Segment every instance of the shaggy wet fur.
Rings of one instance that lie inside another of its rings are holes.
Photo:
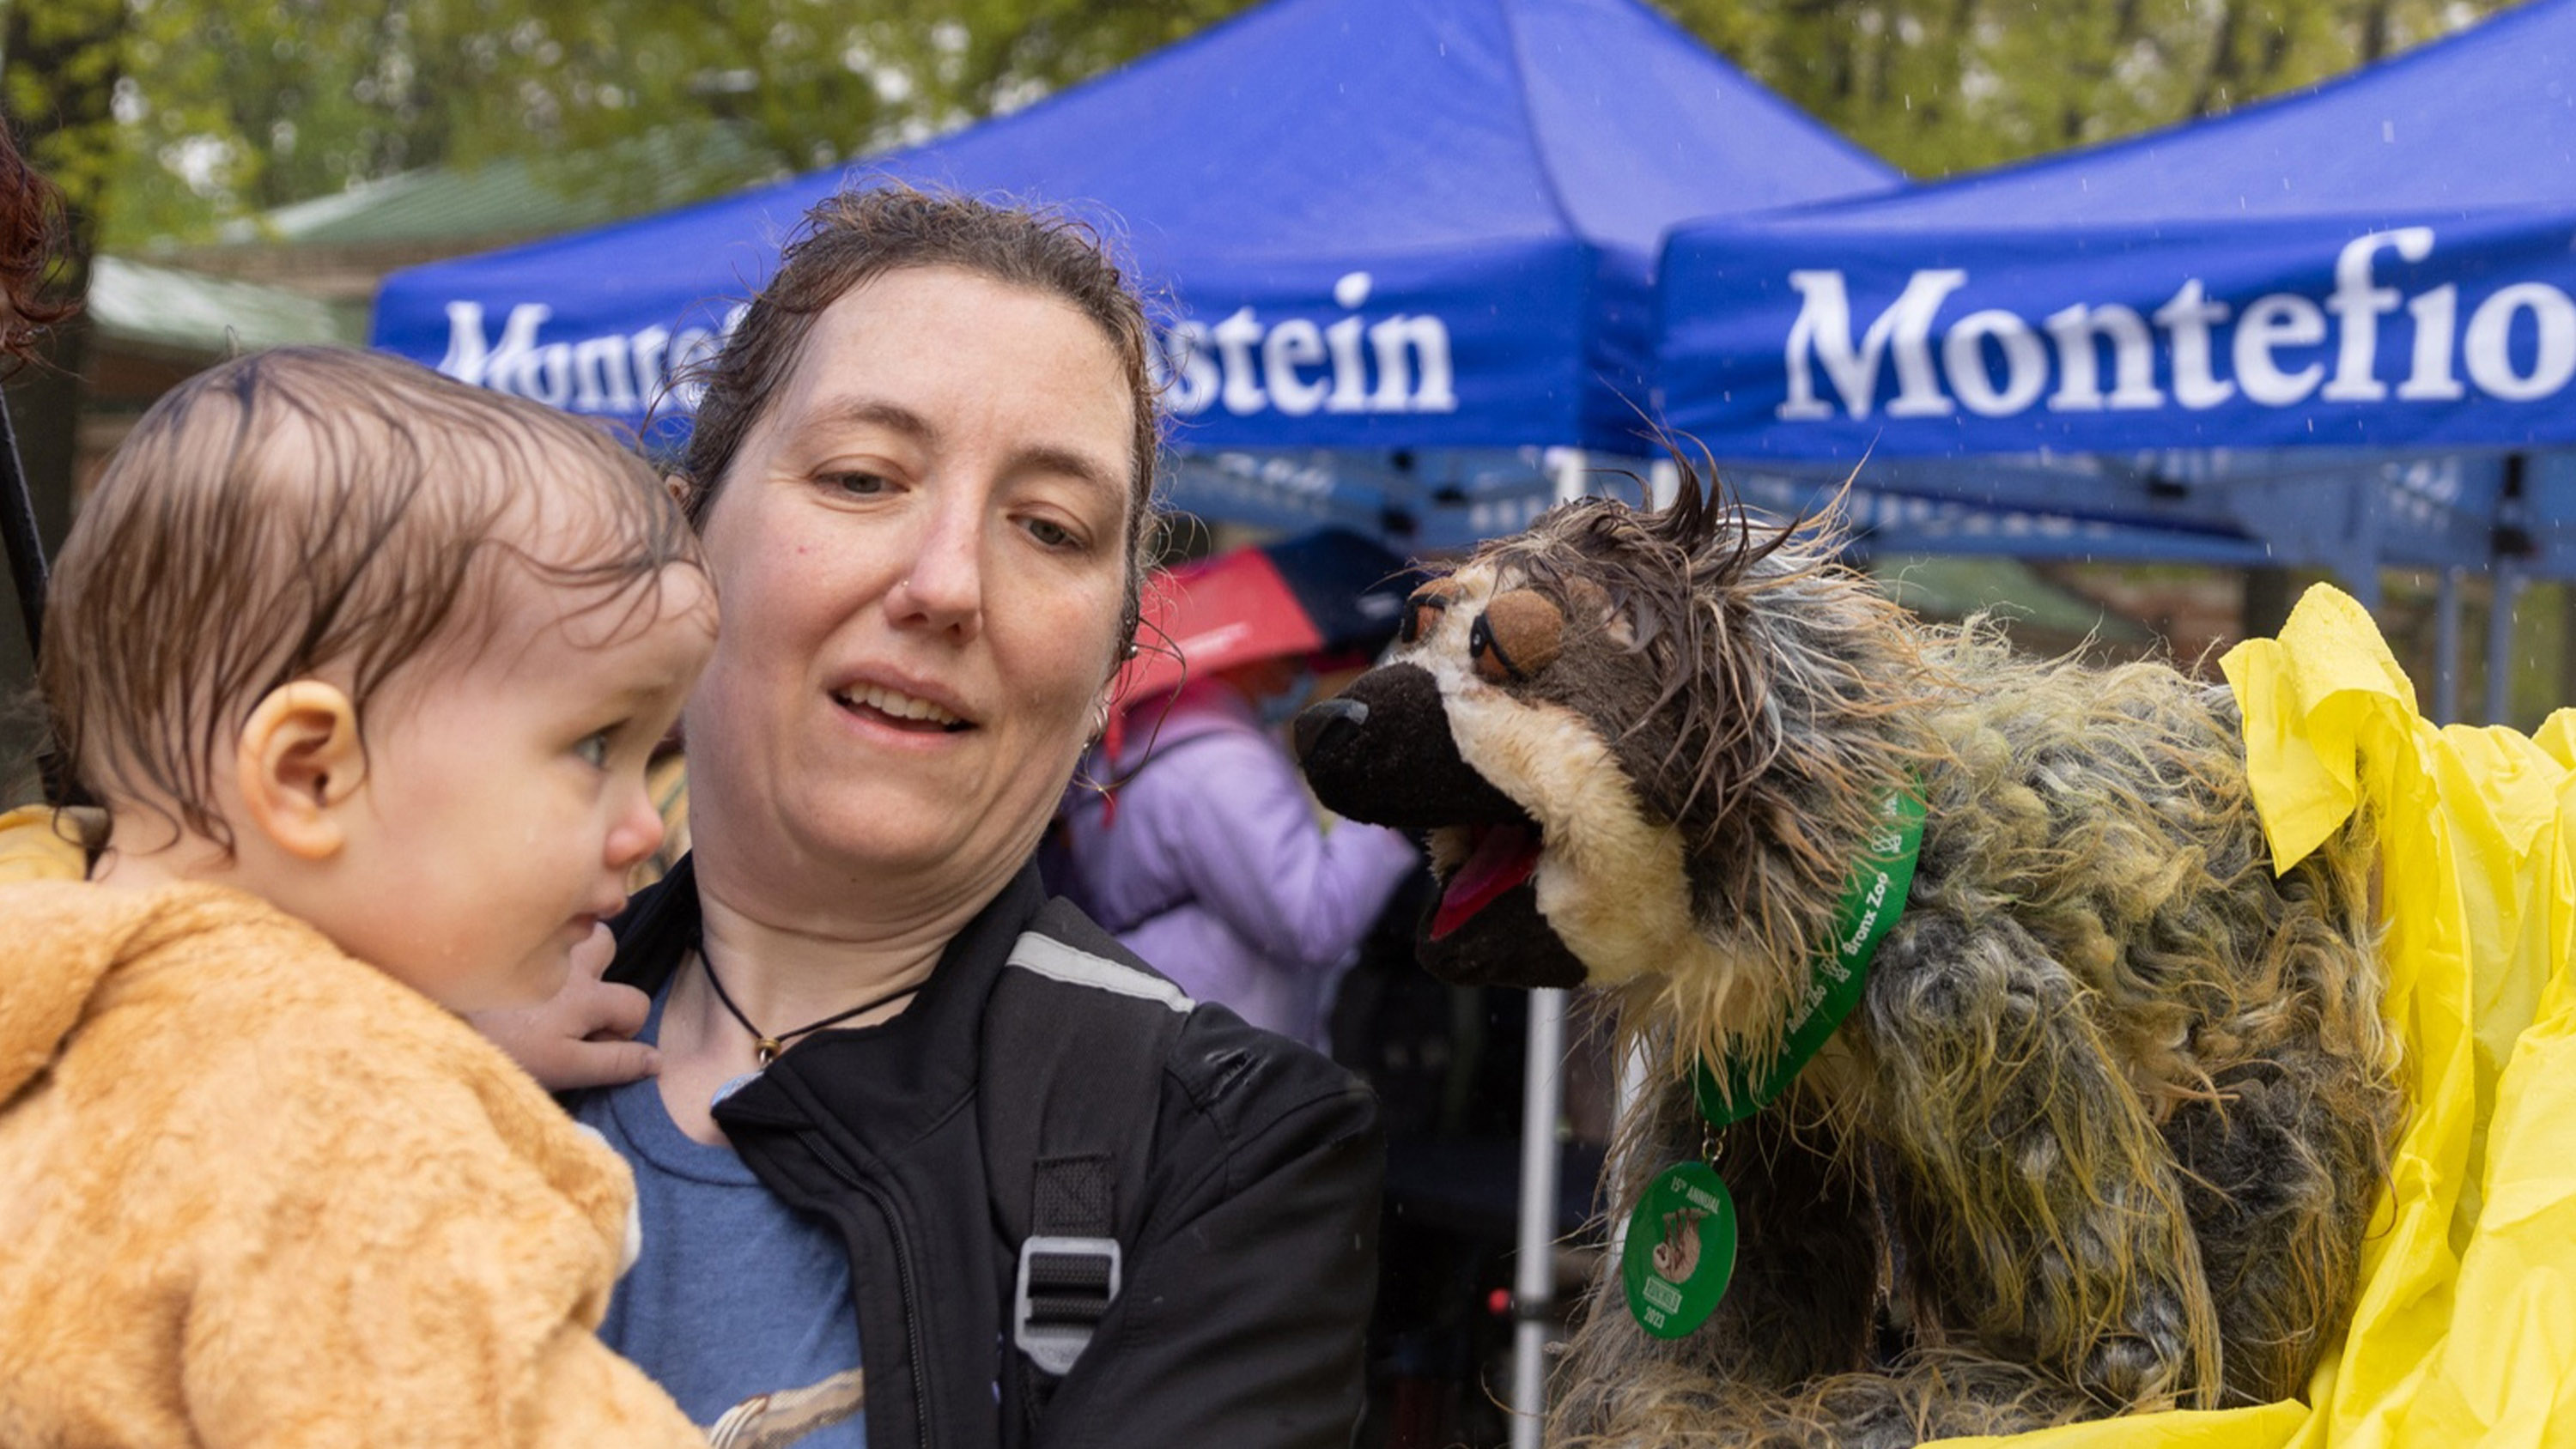
[[[1771,1052],[1887,792],[1915,784],[1928,807],[1922,850],[1905,913],[1875,954],[1862,1003],[1785,1099],[1716,1138],[1718,1168],[1736,1194],[1743,1235],[1733,1287],[1709,1324],[1673,1343],[1640,1332],[1607,1263],[1556,1379],[1551,1440],[1642,1449],[1766,1445],[1894,1446],[2147,1409],[2219,1407],[2296,1396],[2346,1319],[2361,1241],[2403,1110],[2368,905],[2369,840],[2356,828],[2276,880],[2249,792],[2233,697],[2158,663],[2103,669],[2017,657],[1988,627],[1927,627],[1836,563],[1830,533],[1777,530],[1704,493],[1686,474],[1679,503],[1654,514],[1595,499],[1564,506],[1465,565],[1457,609],[1529,587],[1565,609],[1564,663],[1510,684],[1516,707],[1582,719],[1609,744],[1633,809],[1680,834],[1695,952],[1685,962],[1612,960],[1566,936],[1591,981],[1609,984],[1658,1084],[1622,1129],[1613,1220],[1622,1222],[1654,1170],[1709,1146],[1688,1082],[1695,1056]],[[1499,777],[1555,845],[1576,834]]]

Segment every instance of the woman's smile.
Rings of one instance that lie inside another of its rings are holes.
[[[831,690],[830,698],[845,712],[861,722],[914,735],[957,735],[977,727],[962,707],[917,686],[911,689],[869,680],[858,680]]]

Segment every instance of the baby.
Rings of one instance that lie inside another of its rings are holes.
[[[371,353],[289,348],[228,362],[164,396],[108,465],[60,556],[44,631],[40,681],[66,762],[109,821],[89,879],[0,887],[0,1392],[0,1442],[12,1445],[703,1445],[671,1399],[593,1336],[632,1242],[628,1171],[458,1014],[526,1006],[556,993],[576,953],[600,952],[627,874],[663,837],[643,771],[711,649],[717,606],[684,523],[647,468],[583,423]]]

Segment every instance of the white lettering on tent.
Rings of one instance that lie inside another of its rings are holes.
[[[2404,297],[2395,289],[2375,286],[2371,272],[2373,254],[2384,245],[2394,249],[2405,262],[2421,262],[2429,256],[2435,239],[2430,228],[2412,227],[2368,233],[2346,244],[2336,259],[2336,287],[2324,306],[2341,320],[2340,344],[2335,375],[2319,395],[2329,401],[2380,401],[2387,396],[2387,387],[2372,374],[2377,344],[2377,316],[2396,312]]]
[[[1949,400],[1941,395],[1927,347],[1930,326],[1943,299],[1968,281],[1965,270],[1918,270],[1895,302],[1872,322],[1856,349],[1852,339],[1850,309],[1844,275],[1837,271],[1792,271],[1789,282],[1804,298],[1787,344],[1789,393],[1778,414],[1782,419],[1818,419],[1832,416],[1832,408],[1816,397],[1809,359],[1822,362],[1851,417],[1868,417],[1875,394],[1880,362],[1893,345],[1900,392],[1887,408],[1890,416],[1935,416],[1951,412]]]
[[[2548,396],[2563,387],[2576,372],[2576,304],[2564,291],[2543,282],[2525,282],[2502,287],[2475,310],[2463,337],[2463,352],[2469,376],[2480,388],[2497,397],[2520,401]],[[2538,332],[2530,371],[2517,372],[2508,348],[2516,319],[2528,311]]]
[[[1309,320],[1292,318],[1272,328],[1263,345],[1264,376],[1270,396],[1281,413],[1292,416],[1309,415],[1324,403],[1329,390],[1325,382],[1302,379],[1296,370],[1302,365],[1322,360],[1326,356],[1322,332]]]
[[[631,339],[612,335],[587,339],[572,347],[575,395],[574,411],[624,416],[641,410],[633,385]]]
[[[2265,295],[2246,306],[2234,336],[2233,361],[2236,375],[2249,400],[2269,406],[2288,406],[2306,398],[2324,376],[2323,363],[2313,363],[2288,373],[2282,370],[2276,353],[2283,347],[2308,347],[2323,342],[2327,331],[2324,311],[2308,298],[2286,293]]]
[[[1372,411],[1452,412],[1456,409],[1447,330],[1438,317],[1397,315],[1367,328],[1375,352],[1380,382],[1370,398]],[[1418,366],[1421,383],[1417,390],[1409,386],[1408,352]]]
[[[2132,308],[2115,304],[2092,308],[2079,303],[2048,316],[2045,325],[2057,346],[2062,368],[2062,382],[2047,404],[2056,411],[2099,411],[2107,404],[2100,389],[2095,339],[2107,340],[2112,346],[2114,389],[2106,400],[2113,409],[2147,409],[2163,405],[2164,395],[2154,384],[2154,343],[2146,321]]]
[[[564,408],[571,398],[572,349],[569,344],[559,342],[542,345],[532,350],[526,363],[519,371],[519,392],[550,407]]]
[[[538,328],[551,317],[551,309],[540,304],[523,304],[512,308],[497,345],[486,336],[483,325],[484,311],[480,304],[468,301],[451,301],[445,309],[451,327],[448,348],[437,369],[468,384],[507,392],[515,390],[495,379],[513,377],[534,346]]]
[[[1352,317],[1337,322],[1325,331],[1332,352],[1334,381],[1327,403],[1327,410],[1334,413],[1351,413],[1367,411],[1366,367],[1362,351],[1363,319]]]
[[[1323,325],[1302,316],[1268,324],[1252,306],[1242,306],[1212,326],[1189,318],[1162,329],[1148,360],[1168,406],[1179,416],[1194,416],[1221,402],[1228,413],[1245,417],[1274,409],[1282,415],[1455,412],[1458,400],[1450,334],[1444,321],[1435,315],[1399,313],[1373,321],[1358,314],[1374,290],[1370,273],[1350,272],[1331,289],[1334,303],[1350,314]]]
[[[2231,310],[2223,303],[2209,301],[2200,278],[2187,279],[2170,300],[2153,314],[2154,320],[2169,333],[2173,370],[2173,394],[2185,408],[2206,409],[2226,401],[2235,392],[2235,384],[2217,380],[2214,373],[2212,329],[2227,320]]]
[[[577,413],[632,418],[670,397],[683,410],[695,409],[699,388],[692,371],[713,356],[747,309],[738,306],[728,313],[721,331],[693,327],[675,335],[662,326],[648,326],[632,333],[606,333],[575,339],[540,340],[540,331],[554,314],[546,304],[524,303],[511,307],[496,341],[489,333],[482,304],[455,300],[444,308],[449,322],[448,346],[437,370],[470,384],[525,397]]]
[[[2397,395],[2401,400],[2452,401],[2465,397],[2465,388],[2457,380],[2451,365],[2457,322],[2457,287],[2447,284],[2411,299],[2406,306],[2416,330],[2409,380],[2399,386]]]
[[[1211,331],[1220,354],[1223,377],[1222,400],[1229,411],[1242,416],[1262,411],[1269,401],[1258,381],[1251,351],[1263,338],[1264,328],[1248,305],[1217,324]]]
[[[2010,312],[1989,309],[1966,316],[1946,334],[1942,351],[1944,364],[1960,403],[1982,416],[2005,416],[2025,410],[2045,386],[2049,368],[2044,347],[2023,320]],[[1985,343],[1990,339],[2001,349],[2005,379],[2000,389],[1994,386],[1986,365]]]
[[[2285,410],[2311,401],[2382,403],[2393,391],[2378,369],[2383,319],[2404,313],[2411,333],[2406,371],[2392,393],[2402,403],[2458,402],[2473,388],[2499,400],[2522,402],[2557,396],[2576,381],[2576,297],[2547,281],[2510,281],[2477,299],[2462,327],[2460,288],[2448,283],[2410,294],[2377,275],[2384,252],[2409,265],[2430,261],[2436,248],[2435,229],[2418,226],[2369,232],[2342,243],[2333,261],[2331,286],[2320,296],[2288,291],[2259,295],[2237,307],[2211,296],[2204,278],[2188,277],[2146,318],[2126,305],[2077,303],[2052,312],[2037,326],[2009,309],[1980,309],[1941,326],[1940,309],[1970,281],[1963,268],[1920,268],[1856,336],[1847,274],[1831,269],[1791,269],[1787,279],[1801,299],[1783,348],[1784,396],[1774,415],[1789,422],[1869,418],[1892,381],[1883,409],[1888,417],[2015,416],[2045,398],[2050,411],[2149,410],[2171,405],[2205,411],[2240,397],[2256,406]],[[1819,392],[1818,369],[1831,387]]]
[[[1222,381],[1211,351],[1211,340],[1207,327],[1195,321],[1183,321],[1163,333],[1160,346],[1148,351],[1157,386],[1165,389],[1166,405],[1184,415],[1199,413],[1216,400]]]

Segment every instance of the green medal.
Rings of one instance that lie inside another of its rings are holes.
[[[1664,1340],[1685,1336],[1705,1322],[1723,1297],[1731,1279],[1737,1244],[1735,1213],[1727,1186],[1707,1164],[1683,1161],[1660,1172],[1632,1214],[1622,1251],[1621,1276],[1628,1306],[1644,1331]]]
[[[1778,1099],[1858,1004],[1872,955],[1903,911],[1920,848],[1926,808],[1918,795],[1903,791],[1888,798],[1866,854],[1850,875],[1836,913],[1833,939],[1815,958],[1808,987],[1791,1016],[1777,1055],[1766,1062],[1732,1057],[1717,1069],[1702,1061],[1694,1066],[1697,1109],[1713,1130],[1741,1121]],[[1621,1267],[1628,1306],[1642,1328],[1656,1337],[1675,1338],[1693,1331],[1715,1310],[1731,1277],[1737,1235],[1731,1196],[1711,1164],[1692,1161],[1673,1164],[1660,1171],[1630,1219]],[[1695,1256],[1675,1245],[1687,1237],[1698,1244]]]

